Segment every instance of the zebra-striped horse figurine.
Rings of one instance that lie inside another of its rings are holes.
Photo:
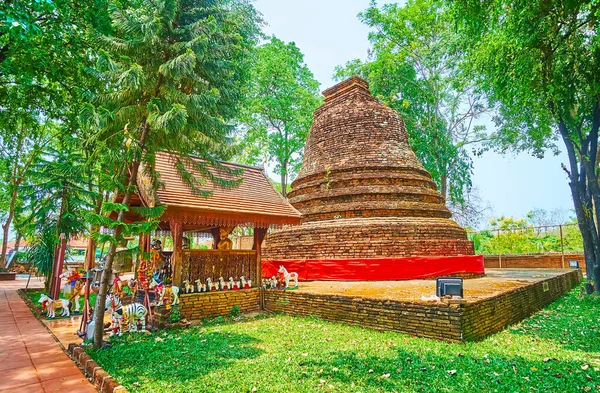
[[[137,332],[137,322],[141,320],[141,332],[145,334],[146,318],[148,311],[145,306],[139,303],[133,303],[123,306],[117,295],[109,294],[106,299],[105,309],[111,309],[111,318],[113,322],[113,331],[110,335],[121,334],[122,319],[125,318],[128,323],[128,332]]]

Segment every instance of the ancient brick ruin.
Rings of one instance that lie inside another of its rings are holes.
[[[367,82],[357,77],[353,77],[323,92],[326,103],[315,111],[313,124],[306,145],[302,167],[289,195],[291,204],[303,214],[301,225],[278,230],[268,235],[263,254],[264,259],[338,259],[387,257],[472,255],[474,251],[464,229],[450,219],[451,214],[430,175],[424,168],[410,147],[404,122],[397,112],[381,104],[370,94]]]

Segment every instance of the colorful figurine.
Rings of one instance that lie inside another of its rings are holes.
[[[70,310],[71,302],[65,299],[59,299],[56,301],[49,296],[44,294],[42,294],[38,302],[42,304],[42,310],[47,311],[47,318],[55,318],[55,309],[62,308],[61,316],[66,317],[70,317]]]
[[[278,272],[283,278],[284,284],[285,284],[284,289],[290,288],[290,280],[294,281],[294,287],[298,287],[298,275],[296,272],[288,273],[284,266],[280,265]]]

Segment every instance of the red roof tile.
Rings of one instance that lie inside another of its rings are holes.
[[[167,211],[161,220],[171,219],[176,215],[180,217],[184,216],[186,222],[200,225],[215,223],[224,225],[250,223],[262,227],[272,225],[295,224],[299,223],[301,215],[274,187],[261,169],[230,163],[223,163],[225,167],[243,170],[243,181],[238,187],[230,189],[222,188],[207,181],[202,189],[212,191],[212,196],[208,198],[193,194],[191,190],[182,180],[175,166],[175,160],[173,154],[161,153],[156,156],[155,170],[160,173],[159,181],[165,185],[156,191],[157,203],[168,205]],[[225,179],[232,179],[231,175],[211,169],[212,174]],[[203,178],[190,164],[185,167],[198,178]],[[219,217],[223,217],[223,222],[217,222]]]

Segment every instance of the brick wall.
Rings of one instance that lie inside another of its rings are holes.
[[[437,304],[418,303],[362,298],[339,295],[323,295],[289,291],[266,290],[265,295],[265,308],[271,311],[303,316],[317,316],[326,320],[351,324],[381,330],[397,331],[416,336],[451,341],[479,340],[527,317],[566,293],[581,280],[580,270],[574,270],[565,274],[510,291],[501,295],[474,303],[454,304],[441,303]],[[544,291],[544,281],[548,286],[548,290]]]
[[[397,331],[417,336],[452,341],[461,341],[461,311],[459,305],[413,303],[387,300],[369,299],[335,295],[316,295],[289,291],[267,290],[265,294],[265,308],[272,311],[304,316],[317,316],[326,320],[351,324],[381,330]]]
[[[524,254],[520,255],[485,255],[484,258],[485,268],[546,268],[559,269],[563,268],[561,254]],[[566,253],[564,257],[564,268],[569,268],[569,260],[577,260],[581,269],[585,273],[584,253]]]
[[[462,311],[462,331],[464,340],[479,340],[490,334],[497,332],[509,325],[515,324],[539,310],[572,289],[572,287],[581,281],[582,276],[580,270],[574,270],[568,273],[524,287],[519,288],[490,299],[486,299],[478,302],[465,305]]]
[[[267,235],[262,255],[266,259],[336,259],[384,257],[392,257],[454,255],[473,255],[473,243],[468,240],[463,229],[451,220],[444,219],[405,217],[371,217],[311,222],[279,230]]]
[[[204,293],[184,294],[180,296],[180,314],[189,321],[196,321],[210,317],[225,316],[230,313],[234,305],[240,306],[242,313],[258,311],[260,304],[260,292],[259,288],[251,288],[253,289],[224,291]]]

